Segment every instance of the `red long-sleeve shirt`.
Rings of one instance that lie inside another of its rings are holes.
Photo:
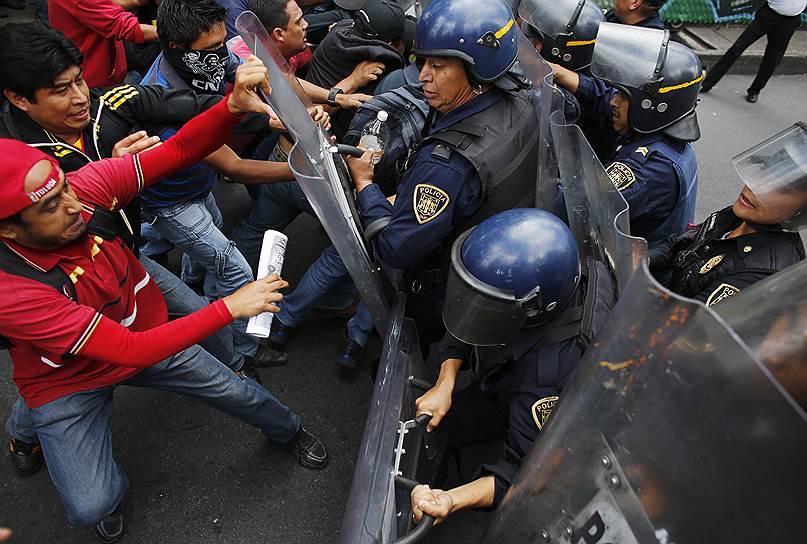
[[[123,42],[128,41],[143,44],[144,36],[136,16],[126,11],[111,0],[48,0],[48,12],[50,25],[64,33],[79,49],[84,57],[83,76],[90,87],[102,87],[122,83],[126,74],[127,66]]]
[[[10,350],[14,379],[23,398],[33,408],[71,393],[120,383],[145,368],[201,340],[232,321],[232,316],[223,301],[219,301],[192,315],[168,323],[164,297],[132,253],[119,239],[105,240],[95,236],[85,236],[75,242],[53,251],[36,250],[10,242],[4,242],[32,267],[45,271],[59,265],[73,283],[77,297],[75,301],[42,283],[0,271],[0,333],[15,344]],[[97,161],[67,175],[67,180],[84,206],[84,220],[88,221],[94,206],[123,207],[144,187],[167,175],[197,162],[224,144],[238,117],[230,114],[225,99],[187,123],[172,139],[139,155]]]

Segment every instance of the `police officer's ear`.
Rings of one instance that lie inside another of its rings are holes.
[[[28,112],[30,109],[30,105],[35,102],[24,95],[15,92],[10,89],[4,89],[3,94],[8,101],[14,106],[23,111]]]
[[[283,43],[285,40],[284,36],[285,32],[285,29],[278,27],[274,27],[270,33],[273,40],[278,43]]]

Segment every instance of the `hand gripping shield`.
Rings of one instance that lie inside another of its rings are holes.
[[[568,222],[581,250],[581,260],[586,256],[591,255],[610,265],[615,275],[620,293],[633,273],[647,254],[647,242],[642,238],[630,236],[629,212],[627,202],[615,186],[578,126],[566,124],[558,111],[554,112],[551,123],[553,139],[556,152],[568,217]]]
[[[807,477],[802,465],[807,449],[807,416],[728,325],[701,303],[675,295],[655,283],[644,263],[628,283],[603,330],[576,368],[542,432],[508,492],[482,542],[520,544],[540,542],[581,543],[789,542],[803,530],[803,500]],[[803,281],[798,292],[781,291],[782,298],[793,296],[803,308],[805,298]],[[736,295],[738,305],[743,294]]]
[[[343,160],[329,151],[330,145],[327,133],[312,120],[306,108],[312,104],[254,12],[244,11],[236,21],[236,26],[244,40],[267,67],[272,88],[268,101],[295,142],[289,157],[289,164],[296,179],[347,268],[362,299],[370,311],[379,334],[385,334],[389,307],[383,292],[379,268],[372,263],[363,235],[350,178]]]

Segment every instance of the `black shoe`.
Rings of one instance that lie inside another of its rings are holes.
[[[363,346],[352,340],[346,337],[341,341],[335,361],[337,367],[348,370],[353,369],[357,366],[363,349]]]
[[[236,374],[244,378],[248,378],[252,380],[261,385],[264,385],[258,373],[256,368],[249,364],[245,361],[240,371],[236,372]]]
[[[97,537],[103,542],[118,542],[123,536],[125,531],[124,516],[121,505],[119,505],[114,512],[95,525],[94,530]]]
[[[12,438],[9,441],[9,449],[11,453],[11,459],[14,466],[19,473],[23,475],[29,475],[33,474],[39,470],[43,463],[43,454],[39,443],[28,443]]]
[[[244,365],[259,368],[281,366],[288,363],[288,357],[287,353],[272,348],[267,343],[261,342],[257,351],[253,356],[246,358]]]
[[[276,316],[272,321],[270,334],[268,338],[268,343],[276,349],[285,350],[289,342],[290,337],[295,328],[284,325]]]
[[[747,102],[752,103],[756,103],[758,100],[759,93],[754,93],[748,92],[748,93],[745,98]]]
[[[317,438],[300,426],[297,433],[291,442],[294,449],[295,460],[301,465],[307,468],[314,469],[320,469],[325,467],[328,462],[328,454],[322,442]]]

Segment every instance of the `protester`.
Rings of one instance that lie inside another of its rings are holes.
[[[53,158],[16,140],[0,140],[0,190],[3,194],[0,210],[0,253],[4,259],[0,280],[7,295],[0,302],[0,332],[10,340],[14,379],[26,404],[17,402],[13,412],[28,411],[34,422],[36,436],[13,437],[24,442],[39,438],[50,473],[72,524],[93,526],[100,539],[114,543],[125,533],[121,503],[129,484],[113,458],[108,423],[114,387],[121,384],[166,389],[187,394],[261,429],[270,440],[292,444],[297,462],[309,468],[323,468],[328,458],[322,443],[300,426],[299,417],[252,380],[238,376],[194,343],[236,319],[276,310],[285,282],[274,276],[252,283],[196,313],[167,323],[165,305],[154,283],[119,238],[105,239],[94,232],[93,214],[85,204],[122,205],[158,179],[196,162],[221,146],[244,112],[269,112],[254,88],[270,92],[265,69],[256,57],[238,69],[233,94],[187,124],[170,141],[137,154],[94,162],[66,176]],[[53,277],[61,277],[62,289],[53,288]]]
[[[138,43],[157,41],[157,29],[153,25],[139,23],[136,16],[126,11],[111,0],[50,0],[48,4],[49,21],[52,27],[61,31],[78,47],[85,59],[83,70],[85,79],[90,87],[103,87],[123,82],[127,72],[127,64],[123,41]]]

